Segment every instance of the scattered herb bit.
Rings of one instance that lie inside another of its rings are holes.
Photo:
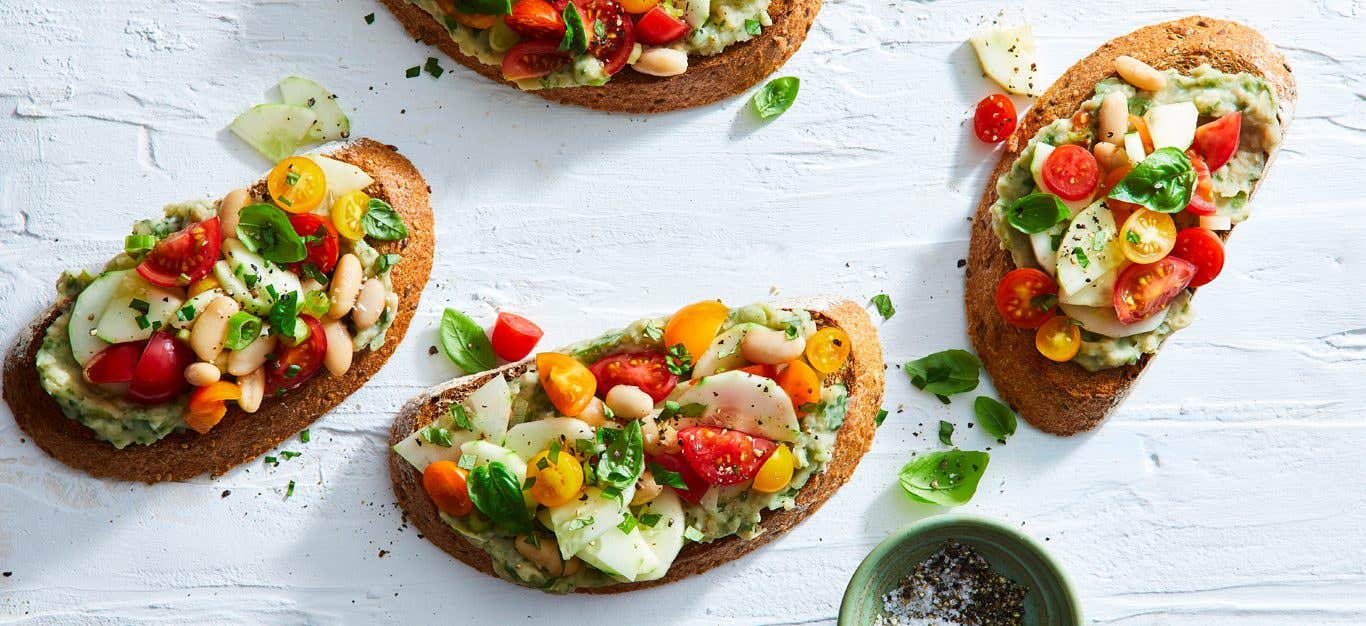
[[[756,93],[752,100],[753,107],[760,118],[766,120],[782,114],[792,106],[798,94],[800,82],[797,77],[788,76],[775,79],[769,82]]]
[[[1132,244],[1137,245],[1142,243],[1141,237],[1138,233],[1131,229],[1126,231],[1125,237],[1126,241]]]
[[[300,261],[307,257],[307,250],[302,238],[296,233],[285,212],[272,205],[257,203],[242,208],[239,214],[239,222],[235,231],[237,237],[247,249],[272,262],[286,264]]]
[[[401,260],[401,255],[394,253],[388,253],[377,256],[372,268],[372,272],[375,276],[379,276],[387,272]]]
[[[899,479],[902,488],[915,499],[925,502],[945,506],[957,506],[967,503],[973,496],[989,461],[989,454],[978,451],[955,450],[933,452],[915,457],[900,470]]]
[[[666,367],[672,373],[681,377],[686,378],[690,376],[693,365],[693,360],[685,345],[680,343],[668,348],[666,355]]]
[[[125,239],[125,252],[131,256],[136,256],[151,251],[155,246],[158,240],[154,235],[128,235]]]
[[[434,78],[439,78],[445,71],[440,65],[438,59],[434,57],[428,57],[424,65],[424,70]]]
[[[457,466],[463,469],[469,470],[474,468],[477,462],[477,455],[467,453],[460,456],[457,462]]]
[[[897,312],[891,300],[890,296],[884,293],[873,296],[872,301],[883,320],[888,320]]]
[[[276,456],[270,455],[266,455],[264,458],[264,463],[272,465],[278,465],[279,461]]]
[[[648,467],[657,483],[663,486],[667,486],[687,491],[688,487],[682,478],[680,473],[671,471],[656,463],[650,462]]]
[[[568,531],[578,530],[586,527],[594,523],[594,517],[589,516],[587,517],[574,518],[565,523],[564,528]]]
[[[789,340],[796,340],[800,334],[800,326],[795,320],[787,324],[784,331],[785,333],[785,338]],[[741,349],[737,342],[736,350]]]
[[[364,19],[367,24],[373,24],[375,20],[375,13],[372,12],[364,16]]]
[[[309,429],[305,429],[300,432],[299,437],[300,442],[305,443],[309,443],[311,439],[310,431]]]
[[[421,438],[425,441],[434,445],[447,448],[452,447],[453,443],[449,429],[434,425],[424,428],[421,432]]]
[[[373,197],[367,205],[367,209],[361,220],[363,230],[372,238],[383,241],[401,240],[408,236],[408,230],[400,215],[387,202]]]
[[[761,34],[762,30],[762,25],[758,19],[750,18],[745,20],[744,24],[745,26],[745,31],[752,36],[757,36]]]
[[[889,415],[888,411],[884,409],[880,409],[875,418],[875,424],[880,427],[883,423],[888,415]]]
[[[643,332],[645,336],[653,341],[661,341],[663,336],[663,329],[653,322],[647,322],[643,328]]]
[[[331,280],[328,276],[322,272],[316,264],[309,262],[305,262],[301,264],[302,273],[305,277],[310,278],[321,284],[326,284]]]
[[[929,355],[920,359],[906,363],[904,368],[912,383],[916,388],[935,395],[945,404],[949,403],[948,396],[973,390],[979,383],[981,363],[976,356],[969,352],[957,349],[952,349]]]
[[[296,345],[306,339],[309,332],[309,326],[298,318],[299,313],[297,292],[292,291],[279,297],[268,312],[266,320],[276,334],[289,338]]]
[[[290,451],[286,450],[281,452],[281,456],[286,460],[292,459],[302,455],[302,452]]]
[[[483,328],[466,315],[452,308],[447,308],[443,314],[440,331],[442,345],[448,357],[466,374],[472,374],[492,369],[496,363],[492,345]]]
[[[954,430],[954,425],[951,423],[943,420],[939,420],[938,437],[940,442],[945,445],[953,446],[952,437]]]
[[[639,521],[635,516],[626,510],[624,520],[616,527],[623,533],[629,534],[631,531],[635,529]]]
[[[661,514],[650,512],[652,513],[646,513],[640,516],[638,520],[639,524],[648,528],[652,528],[659,522],[662,517]]]
[[[455,426],[461,430],[470,431],[474,431],[474,426],[472,422],[472,418],[464,405],[460,403],[453,403],[448,410]]]
[[[294,480],[290,480],[287,487],[285,495],[286,498],[292,497],[295,491],[296,484]]]
[[[1032,297],[1030,301],[1030,305],[1037,310],[1042,311],[1049,311],[1056,307],[1058,303],[1058,297],[1056,294],[1046,293]]]
[[[405,73],[406,78],[414,78],[420,75],[421,71],[421,66],[414,66],[407,69]]]
[[[1079,246],[1072,249],[1072,255],[1076,260],[1077,264],[1084,269],[1089,267],[1090,262],[1089,258],[1083,249]]]
[[[1015,415],[1008,406],[990,397],[984,396],[978,396],[974,403],[974,411],[977,421],[987,433],[1004,445],[1006,438],[1015,433],[1017,426],[1017,420]]]

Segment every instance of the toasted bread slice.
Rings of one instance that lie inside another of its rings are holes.
[[[1092,373],[1073,363],[1054,364],[1035,349],[1033,333],[1008,326],[995,309],[994,296],[999,279],[1015,267],[1009,252],[1003,249],[991,226],[990,206],[997,200],[996,184],[1040,128],[1056,119],[1071,116],[1093,93],[1098,81],[1113,75],[1113,60],[1120,55],[1133,56],[1157,68],[1187,71],[1204,63],[1227,73],[1249,72],[1264,78],[1277,94],[1282,125],[1290,123],[1297,96],[1296,85],[1283,56],[1257,30],[1232,22],[1196,16],[1149,26],[1112,40],[1070,68],[1036,101],[1007,142],[1006,151],[991,177],[973,220],[965,298],[969,333],[975,348],[1001,396],[1031,424],[1052,434],[1069,435],[1095,428],[1123,400],[1154,355],[1146,355],[1136,364]]]
[[[801,46],[821,6],[821,0],[773,0],[768,10],[774,24],[764,28],[762,34],[747,41],[731,45],[719,54],[710,56],[690,56],[688,70],[681,75],[670,77],[655,77],[624,69],[604,85],[534,90],[530,92],[552,101],[606,111],[637,113],[655,113],[702,106],[733,96],[753,86],[784,64]],[[381,0],[399,20],[412,36],[438,48],[463,65],[492,80],[517,88],[515,84],[504,80],[499,66],[489,65],[461,52],[444,27],[425,11],[407,0]]]
[[[20,426],[39,447],[63,463],[96,476],[149,483],[188,479],[206,473],[219,475],[266,452],[304,428],[355,392],[384,364],[405,335],[431,269],[433,249],[433,219],[428,186],[414,166],[394,148],[368,139],[357,139],[326,155],[359,166],[375,180],[366,193],[389,202],[409,226],[408,240],[376,243],[378,251],[401,253],[402,261],[391,271],[394,290],[400,297],[397,315],[380,350],[357,352],[351,368],[340,378],[321,373],[281,399],[267,399],[255,414],[247,414],[233,404],[224,418],[209,433],[201,435],[190,431],[174,433],[150,445],[131,445],[121,450],[95,437],[91,429],[66,416],[40,385],[34,359],[48,326],[72,305],[69,298],[57,303],[44,312],[18,339],[4,360],[3,396]]]
[[[820,299],[776,303],[783,308],[807,308],[819,327],[835,326],[844,330],[852,340],[851,357],[843,369],[827,377],[826,383],[840,382],[847,387],[849,400],[845,420],[839,430],[834,454],[822,473],[814,475],[799,493],[795,509],[763,512],[763,533],[749,541],[733,535],[708,544],[687,543],[666,575],[659,580],[577,589],[584,593],[617,593],[677,581],[731,561],[775,539],[815,512],[848,480],[864,454],[870,449],[876,427],[875,418],[883,399],[884,367],[880,343],[866,311],[853,301]],[[421,473],[395,453],[391,452],[390,465],[393,488],[407,520],[413,523],[420,533],[452,556],[486,574],[495,575],[489,555],[466,541],[440,519],[437,508],[424,491]],[[519,376],[534,365],[534,360],[523,360],[492,371],[456,379],[427,390],[404,406],[392,427],[390,441],[393,445],[438,418],[443,407],[478,389],[496,375]]]

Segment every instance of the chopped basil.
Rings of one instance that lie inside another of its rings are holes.
[[[407,228],[401,216],[387,203],[382,200],[372,198],[367,205],[367,209],[361,220],[363,230],[372,238],[384,241],[401,240],[408,236]]]
[[[372,12],[364,16],[364,19],[367,24],[373,24],[375,20],[375,13]]]
[[[684,344],[680,343],[669,347],[666,353],[666,367],[672,373],[681,377],[686,378],[691,374],[693,363],[691,355]]]
[[[292,291],[279,297],[268,312],[266,319],[276,334],[291,339],[296,346],[306,339],[309,333],[309,326],[298,318],[299,313],[297,292]]]
[[[879,294],[873,297],[872,301],[880,315],[884,320],[888,320],[897,312],[891,300],[890,295],[885,294]]]
[[[1030,301],[1031,308],[1041,311],[1050,311],[1056,307],[1058,303],[1058,297],[1056,294],[1046,293],[1032,297]]]
[[[446,428],[433,425],[424,428],[421,432],[421,438],[428,443],[442,447],[448,448],[452,447],[453,443],[450,431]]]
[[[800,334],[800,329],[798,323],[794,321],[787,324],[784,331],[786,339],[791,340],[797,339]],[[738,344],[735,347],[736,351],[740,349],[739,342],[735,342]]]
[[[661,341],[663,336],[663,330],[653,322],[649,322],[644,325],[643,332],[645,336],[653,341]]]
[[[589,517],[574,518],[565,523],[564,528],[567,531],[572,531],[584,528],[594,523],[594,517],[588,516]]]
[[[880,409],[875,418],[875,422],[876,426],[881,426],[885,420],[888,415],[888,411],[884,409]]]
[[[628,511],[626,511],[622,522],[617,527],[621,532],[629,534],[633,530],[635,529],[639,521],[635,516]]]
[[[286,175],[285,181],[288,186],[295,186],[298,182],[302,176],[298,172],[290,170]]]
[[[761,34],[762,30],[762,25],[758,19],[750,18],[744,21],[745,31],[752,36],[757,36]]]
[[[943,506],[957,506],[967,503],[973,496],[989,461],[989,456],[986,452],[954,450],[933,452],[915,457],[902,468],[899,474],[899,481],[903,489],[916,500]]]
[[[379,276],[387,272],[401,260],[401,255],[394,253],[387,253],[378,256],[375,261],[372,267],[372,275]]]
[[[1132,244],[1137,245],[1142,243],[1141,236],[1134,230],[1131,229],[1126,231],[1125,236],[1126,241]]]
[[[429,57],[424,65],[425,71],[434,78],[438,78],[446,71],[440,65],[438,59],[434,57]]]
[[[623,428],[600,427],[596,436],[605,444],[605,448],[599,456],[594,470],[598,482],[622,490],[634,484],[642,473],[644,468],[643,437],[639,420],[632,420]]]
[[[309,443],[311,439],[310,429],[303,429],[299,434],[299,440],[303,443]]]
[[[938,437],[941,444],[953,446],[952,437],[954,430],[954,425],[951,423],[940,419],[938,429]]]
[[[455,403],[450,406],[448,410],[456,427],[462,430],[469,431],[475,430],[471,418],[466,408],[461,403]]]
[[[934,394],[945,404],[949,403],[948,396],[975,389],[979,383],[981,364],[977,357],[971,353],[963,350],[953,349],[929,355],[920,359],[906,363],[904,368],[912,383],[916,388]]]
[[[688,488],[680,473],[668,470],[657,463],[651,462],[648,467],[652,474],[656,483],[665,486],[667,486],[686,491]]]
[[[421,66],[414,66],[407,69],[405,73],[406,78],[414,78],[420,75],[421,71]]]
[[[316,281],[321,284],[326,284],[331,280],[328,276],[320,270],[316,264],[309,262],[305,262],[300,265],[303,275]]]
[[[495,355],[490,341],[483,328],[466,315],[452,308],[447,308],[443,314],[440,331],[442,345],[448,357],[466,374],[472,374],[492,369],[496,364]]]
[[[1129,172],[1108,194],[1108,198],[1140,205],[1161,213],[1178,213],[1188,206],[1198,178],[1190,158],[1181,150],[1171,146],[1157,149]]]
[[[285,460],[289,460],[297,457],[303,454],[300,452],[286,450],[281,452],[281,456],[283,456]]]
[[[662,514],[650,512],[652,513],[645,513],[638,518],[639,525],[649,528],[653,528],[662,518]]]
[[[1004,445],[1005,439],[1015,433],[1017,425],[1016,417],[1008,406],[992,398],[985,396],[978,396],[974,403],[974,411],[977,421],[987,433]]]
[[[756,93],[752,100],[753,107],[760,118],[766,120],[778,116],[790,108],[798,94],[800,82],[797,77],[788,76],[778,78],[769,82]]]
[[[571,2],[566,5],[562,13],[563,21],[566,28],[564,36],[559,45],[559,51],[572,51],[575,55],[583,54],[587,51],[588,43],[588,37],[582,17],[575,4]]]
[[[258,203],[243,207],[239,214],[239,222],[235,233],[238,239],[251,251],[261,255],[264,259],[277,263],[295,263],[307,257],[307,250],[301,237],[297,234],[284,211],[271,205]]]
[[[457,462],[457,466],[463,469],[469,470],[474,468],[477,462],[477,455],[465,453],[460,456]]]
[[[1070,217],[1071,213],[1067,206],[1055,195],[1046,193],[1032,193],[1013,201],[1007,210],[1008,222],[1017,230],[1026,234],[1034,234],[1048,230]]]
[[[1079,246],[1072,249],[1072,256],[1074,256],[1078,265],[1084,269],[1088,267],[1090,263],[1090,260],[1085,251],[1082,247]]]

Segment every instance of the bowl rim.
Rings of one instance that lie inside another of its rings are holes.
[[[1066,573],[1043,546],[1014,526],[993,518],[971,514],[947,513],[923,518],[894,531],[876,545],[860,563],[851,577],[842,598],[838,616],[838,625],[852,624],[858,606],[855,600],[859,580],[868,578],[877,565],[899,544],[929,530],[941,527],[962,526],[975,526],[1000,532],[1019,544],[1021,548],[1034,553],[1045,566],[1049,574],[1056,579],[1063,594],[1072,607],[1076,616],[1076,624],[1085,623],[1082,610],[1075,588]]]

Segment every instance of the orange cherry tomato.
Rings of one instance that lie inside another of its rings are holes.
[[[186,425],[201,434],[207,433],[226,415],[226,400],[240,400],[241,390],[237,383],[218,381],[206,386],[195,388],[189,398],[185,417]]]
[[[594,397],[597,383],[596,378],[586,366],[568,355],[547,352],[535,355],[539,380],[555,408],[564,415],[572,417],[582,413]]]
[[[305,157],[291,157],[282,161],[273,168],[267,178],[267,187],[270,195],[277,206],[290,213],[308,213],[318,207],[324,199],[327,187],[324,172],[314,161]]]
[[[548,507],[554,507],[567,503],[578,496],[584,485],[584,473],[579,461],[573,454],[565,450],[560,450],[552,462],[549,450],[544,450],[530,459],[527,466],[527,478],[535,480],[528,491],[539,504]]]
[[[805,355],[808,361],[815,370],[823,374],[828,374],[839,370],[849,358],[851,346],[849,337],[843,330],[833,327],[828,327],[820,330],[807,341]]]
[[[1058,362],[1064,362],[1072,360],[1080,350],[1081,344],[1080,328],[1065,316],[1054,316],[1037,329],[1035,339],[1035,345],[1039,352],[1048,359]]]
[[[664,342],[666,349],[678,344],[683,344],[694,361],[703,355],[729,315],[729,308],[719,301],[709,300],[691,304],[683,307],[670,318],[664,330]]]
[[[473,510],[473,504],[468,492],[467,481],[468,472],[452,461],[444,460],[432,463],[423,471],[422,478],[424,489],[434,502],[440,511],[449,515],[460,517],[467,515]]]
[[[1130,215],[1120,228],[1119,239],[1123,253],[1132,262],[1142,264],[1154,263],[1169,254],[1175,244],[1177,233],[1175,223],[1170,215],[1142,208]]]
[[[649,11],[659,4],[659,0],[618,0],[618,2],[627,13],[634,14],[643,14]]]
[[[791,400],[795,409],[801,412],[801,407],[807,404],[819,402],[821,382],[819,375],[809,366],[801,360],[795,360],[788,363],[777,375],[775,380],[778,384],[787,394]]]

